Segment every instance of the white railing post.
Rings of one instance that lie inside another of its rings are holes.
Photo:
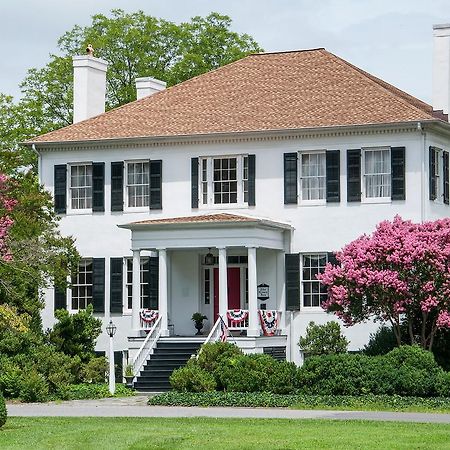
[[[256,247],[248,247],[248,301],[249,315],[247,336],[258,336],[260,335],[258,323],[258,315],[257,292],[257,276]]]
[[[141,329],[139,313],[140,311],[140,250],[133,250],[132,273],[132,330],[137,331]]]
[[[146,338],[142,344],[132,362],[134,377],[138,376],[141,369],[154,347],[155,347],[158,340],[161,335],[161,321],[162,319],[160,315],[147,335]]]

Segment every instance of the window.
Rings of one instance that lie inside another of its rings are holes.
[[[325,152],[315,152],[311,153],[300,153],[300,189],[301,201],[321,200],[325,200],[326,196],[326,156]]]
[[[88,164],[79,164],[70,166],[70,201],[71,209],[76,210],[92,209],[92,164]]]
[[[364,150],[364,164],[363,168],[364,172],[364,181],[363,179],[365,198],[391,198],[391,167],[390,148],[382,148],[380,149],[370,149]]]
[[[211,280],[211,271],[209,268],[205,268],[207,269],[204,269],[204,302],[205,306],[210,304],[211,294],[211,289],[212,285]]]
[[[141,300],[140,305],[141,308],[149,308],[150,303],[149,296],[149,257],[142,257],[140,263],[140,296]],[[133,279],[132,266],[132,258],[126,258],[126,283],[127,305],[127,309],[130,310],[132,309],[132,283]]]
[[[319,253],[317,254],[305,254],[301,255],[302,294],[304,307],[319,307],[323,301],[325,301],[327,297],[327,288],[319,282],[316,277],[318,274],[323,272],[327,263],[327,253]]]
[[[79,310],[86,309],[87,305],[92,303],[93,277],[93,268],[92,259],[82,259],[78,266],[78,271],[76,275],[72,277],[71,300],[71,310]]]
[[[214,204],[242,204],[248,202],[248,157],[239,155],[232,157],[202,158],[200,161],[201,175],[200,180],[201,200],[203,205]]]
[[[129,208],[144,207],[149,207],[149,161],[140,161],[138,162],[128,162],[126,165],[127,170],[126,185],[126,192],[127,204]]]

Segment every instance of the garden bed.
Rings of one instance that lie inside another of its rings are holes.
[[[367,410],[421,412],[437,412],[450,413],[450,397],[436,397],[432,398],[392,396],[384,395],[346,396],[292,394],[286,395],[261,392],[249,393],[227,392],[183,393],[173,391],[149,397],[148,405],[175,406],[222,407],[273,407],[303,409],[348,410]]]

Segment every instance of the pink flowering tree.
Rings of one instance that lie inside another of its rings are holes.
[[[332,312],[342,319],[346,326],[371,320],[391,323],[399,346],[406,340],[412,344],[417,343],[426,349],[431,350],[436,332],[440,329],[450,329],[450,218],[416,224],[396,216],[393,221],[382,221],[371,236],[364,235],[344,247],[336,256],[338,263],[334,265],[328,264],[323,274],[318,277],[328,289],[328,299],[322,306],[328,312]]]
[[[8,240],[9,232],[14,222],[10,215],[17,203],[17,201],[9,196],[11,188],[11,180],[5,175],[0,173],[0,261],[11,261],[11,254],[9,249]]]

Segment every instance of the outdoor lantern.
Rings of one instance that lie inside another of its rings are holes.
[[[204,262],[204,264],[209,266],[214,265],[214,256],[211,252],[211,248],[208,248],[209,252],[205,255]]]
[[[117,328],[114,323],[113,323],[111,319],[110,321],[106,328],[106,331],[110,338],[111,336],[111,338],[115,335]]]

